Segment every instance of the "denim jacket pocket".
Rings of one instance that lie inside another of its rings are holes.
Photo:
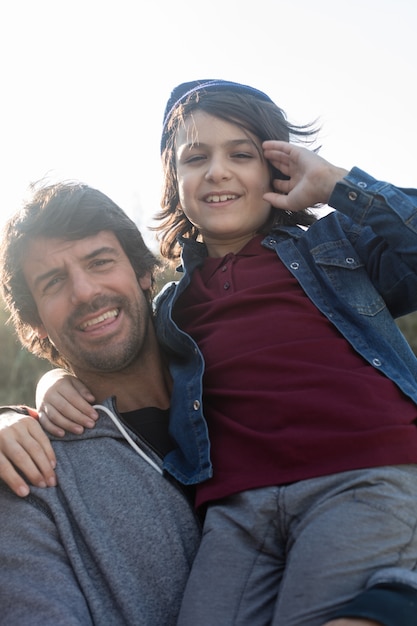
[[[386,303],[373,285],[368,275],[364,264],[348,241],[336,241],[323,244],[315,247],[311,252],[318,267],[320,267],[338,300],[343,300],[350,307],[356,310],[359,314],[367,316],[374,316],[386,308]]]

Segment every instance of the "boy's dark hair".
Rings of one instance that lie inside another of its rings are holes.
[[[40,339],[33,327],[41,324],[36,305],[22,271],[22,261],[29,242],[37,237],[62,238],[69,241],[82,239],[105,230],[114,233],[128,258],[138,279],[148,272],[153,276],[159,262],[145,244],[141,234],[134,222],[109,198],[99,191],[80,182],[60,182],[55,184],[45,185],[39,184],[31,185],[32,196],[17,213],[8,220],[3,229],[0,244],[0,277],[3,296],[15,330],[23,346],[36,355],[60,366],[69,367],[48,338]],[[150,303],[152,293],[146,293]]]
[[[285,114],[266,94],[250,87],[226,81],[209,80],[185,83],[174,89],[165,110],[161,146],[164,179],[160,211],[155,218],[161,223],[153,228],[158,234],[161,253],[165,258],[177,261],[180,255],[180,246],[177,240],[182,237],[198,239],[199,231],[193,226],[179,206],[179,201],[176,171],[175,142],[178,131],[193,111],[198,110],[239,126],[257,136],[261,142],[270,139],[304,142],[311,145],[315,140],[318,132],[313,123],[299,126],[289,123]],[[264,226],[261,232],[267,232],[275,225],[297,225],[307,226],[314,222],[316,218],[312,212],[307,210],[294,213],[273,208],[268,221]],[[282,173],[270,164],[271,180],[283,177]]]

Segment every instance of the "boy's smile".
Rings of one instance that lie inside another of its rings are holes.
[[[260,141],[253,135],[236,124],[230,123],[198,110],[187,119],[183,127],[177,134],[176,143],[177,174],[180,203],[185,215],[198,229],[207,245],[210,256],[223,256],[229,252],[237,252],[252,238],[269,217],[271,207],[263,198],[264,193],[271,190],[270,175],[268,165],[264,158]]]

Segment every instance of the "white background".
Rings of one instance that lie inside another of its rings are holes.
[[[161,123],[166,100],[175,84],[199,78],[220,78],[246,83],[267,92],[287,113],[289,120],[300,124],[319,118],[322,128],[320,140],[322,156],[346,168],[356,165],[399,186],[417,186],[416,156],[417,130],[416,122],[417,4],[414,0],[212,0],[114,0],[5,0],[0,7],[0,170],[1,174],[0,223],[18,208],[29,182],[44,178],[80,179],[104,192],[117,201],[144,230],[159,207],[161,180],[159,146]],[[153,245],[153,234],[148,234],[148,244]]]

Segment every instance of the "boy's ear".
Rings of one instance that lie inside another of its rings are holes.
[[[33,330],[34,330],[36,334],[39,339],[45,339],[48,335],[47,331],[46,330],[43,325],[39,325],[37,326],[33,326]]]

